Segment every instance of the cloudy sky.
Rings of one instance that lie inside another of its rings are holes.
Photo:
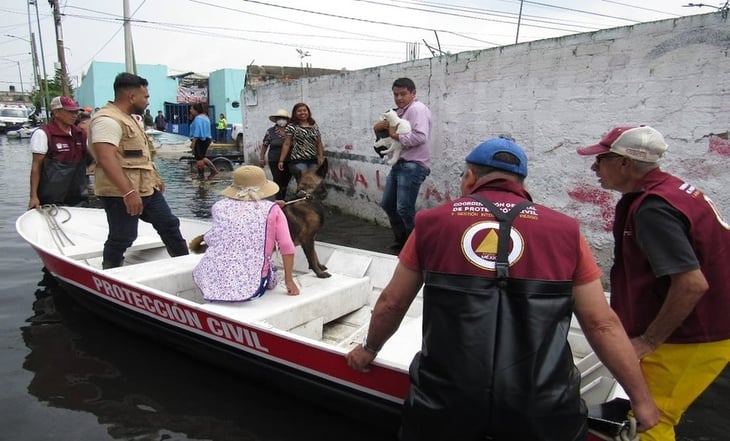
[[[406,61],[409,57],[427,58],[440,53],[455,53],[547,38],[682,16],[714,12],[714,7],[684,7],[691,2],[675,0],[537,0],[452,0],[430,1],[402,0],[129,0],[135,56],[138,64],[165,64],[172,74],[191,71],[206,73],[223,68],[244,68],[248,64],[297,66],[309,64],[313,67],[351,70]],[[124,63],[123,0],[59,0],[62,14],[62,28],[68,71],[74,84],[81,80],[92,60]],[[0,13],[4,17],[0,26],[0,90],[7,90],[11,84],[20,90],[20,77],[26,91],[34,85],[29,39],[29,8],[27,0],[1,0]],[[34,6],[30,6],[30,26],[38,39],[38,21],[40,26],[47,71],[50,77],[58,59],[52,11],[47,0],[38,0],[38,17]],[[703,4],[720,6],[725,3],[711,0]]]

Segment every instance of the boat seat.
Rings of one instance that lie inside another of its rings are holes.
[[[61,250],[66,257],[79,260],[89,259],[102,256],[103,252],[104,243],[95,242],[85,244],[69,246],[65,247]],[[126,251],[129,252],[164,247],[166,247],[159,236],[149,236],[143,235],[138,237]]]
[[[317,278],[310,270],[305,274],[295,274],[295,280],[300,288],[300,296],[288,296],[283,280],[273,289],[267,291],[262,297],[246,302],[208,302],[204,300],[192,277],[192,272],[204,254],[194,254],[157,260],[105,270],[107,274],[117,276],[124,280],[141,284],[199,304],[202,309],[243,323],[256,322],[263,326],[290,331],[312,338],[321,339],[324,324],[350,313],[367,305],[372,291],[371,278],[363,276],[370,263],[368,259],[354,259],[336,253],[328,261],[327,265],[332,275],[328,278]],[[335,260],[344,260],[350,264],[336,264]],[[338,266],[343,267],[342,273],[334,271]]]
[[[322,328],[324,324],[350,313],[366,305],[372,289],[369,277],[355,277],[334,273],[330,278],[322,279],[310,274],[296,276],[295,280],[300,286],[299,296],[288,296],[283,282],[272,290],[266,292],[262,297],[246,302],[236,302],[232,303],[216,302],[205,303],[201,308],[243,322],[256,321],[265,326],[290,331],[297,332],[297,328],[301,328],[299,334],[318,339],[322,337]]]
[[[168,278],[172,275],[177,275],[185,272],[192,273],[192,270],[202,258],[203,254],[190,253],[186,255],[152,260],[134,264],[126,264],[120,267],[111,268],[104,271],[105,273],[120,276],[125,280],[133,281],[142,283],[150,279]]]
[[[306,267],[302,268],[304,274],[295,275],[295,280],[300,288],[300,294],[296,296],[288,296],[283,280],[272,290],[268,291],[261,297],[248,302],[237,302],[233,303],[215,302],[205,303],[202,308],[245,322],[257,321],[264,326],[290,331],[310,338],[321,339],[323,334],[323,325],[359,309],[368,304],[373,291],[372,280],[364,275],[373,262],[369,256],[357,255],[336,248],[331,252],[319,254],[320,259],[325,259],[331,278],[318,278]],[[298,246],[295,261],[295,270],[297,264],[303,266],[307,263]]]

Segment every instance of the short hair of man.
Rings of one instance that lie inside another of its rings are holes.
[[[410,92],[416,91],[416,87],[414,82],[409,78],[402,77],[397,79],[393,82],[392,89],[395,88],[405,88]]]
[[[146,79],[136,75],[126,72],[122,72],[116,76],[114,83],[114,88],[115,96],[125,91],[132,89],[137,89],[143,87],[147,87],[149,83]]]
[[[192,105],[192,107],[198,114],[202,114],[206,113],[204,109],[204,107],[202,103],[198,102]]]

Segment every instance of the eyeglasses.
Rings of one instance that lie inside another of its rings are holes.
[[[623,156],[615,153],[604,153],[606,154],[597,155],[595,158],[595,163],[599,165],[601,161],[605,159],[619,158],[623,158]]]

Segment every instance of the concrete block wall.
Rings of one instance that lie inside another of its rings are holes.
[[[682,177],[705,191],[725,215],[730,217],[730,175],[727,171],[730,154],[730,23],[719,13],[711,13],[427,59],[311,78],[289,83],[267,83],[245,93],[247,100],[243,101],[245,150],[254,159],[269,122],[266,116],[282,107],[290,110],[295,102],[306,101],[322,131],[326,154],[330,162],[328,202],[356,215],[388,225],[378,205],[388,168],[372,150],[372,124],[393,102],[390,89],[393,79],[406,75],[416,82],[418,98],[431,108],[434,122],[433,171],[422,187],[418,205],[423,209],[459,196],[459,178],[466,153],[480,141],[499,134],[511,134],[526,150],[530,161],[527,185],[535,201],[577,217],[602,266],[608,269],[613,245],[609,231],[618,194],[601,189],[590,167],[591,160],[574,154],[578,146],[595,143],[614,125],[649,124],[663,133],[670,147],[661,168]]]

